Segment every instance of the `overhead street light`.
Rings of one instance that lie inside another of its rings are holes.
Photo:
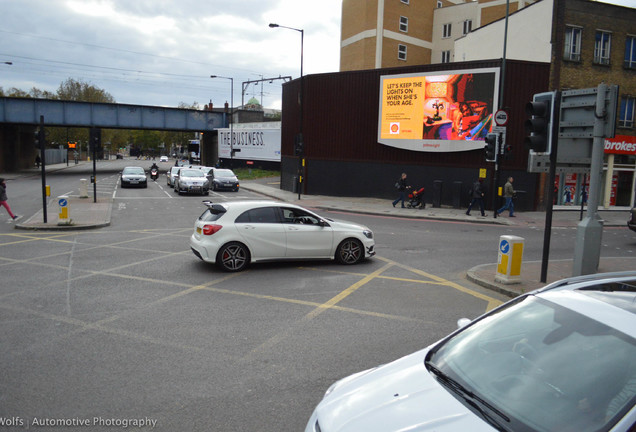
[[[303,93],[304,89],[303,74],[303,58],[304,36],[304,30],[280,25],[275,23],[270,23],[269,28],[279,28],[277,27],[293,30],[301,33],[300,70],[300,89],[299,93],[300,117],[299,132],[295,140],[294,146],[295,152],[298,156],[298,169],[297,180],[298,198],[300,201],[304,158],[303,129],[303,122],[304,100]]]
[[[229,79],[231,82],[231,91],[230,114],[230,157],[231,161],[230,162],[231,168],[233,168],[233,157],[234,153],[233,142],[233,113],[233,77],[227,77],[215,75],[211,75],[210,78],[215,79],[213,78],[218,78]]]

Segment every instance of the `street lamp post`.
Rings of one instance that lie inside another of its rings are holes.
[[[280,25],[271,22],[268,27],[273,28],[278,28],[276,27],[284,28],[300,32],[301,36],[301,45],[300,68],[300,89],[299,93],[300,105],[300,116],[299,133],[296,138],[295,143],[295,148],[298,148],[298,169],[297,180],[298,198],[300,201],[304,158],[303,127],[304,96],[303,93],[304,89],[303,74],[303,58],[304,36],[304,30]]]
[[[231,91],[230,114],[230,157],[231,161],[230,162],[231,168],[233,168],[233,157],[234,153],[233,144],[233,91],[233,77],[226,77],[214,75],[211,75],[210,78],[218,78],[229,79],[231,82]]]

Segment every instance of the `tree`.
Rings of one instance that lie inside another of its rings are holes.
[[[69,77],[67,80],[61,83],[57,91],[57,95],[60,100],[92,102],[99,102],[114,103],[115,101],[114,97],[104,90],[96,87],[80,80],[77,81]]]

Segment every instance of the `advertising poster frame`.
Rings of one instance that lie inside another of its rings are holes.
[[[453,152],[468,151],[483,148],[485,135],[492,130],[494,113],[498,110],[500,67],[494,67],[417,73],[385,75],[380,77],[378,128],[377,140],[381,144],[402,149],[423,152]]]

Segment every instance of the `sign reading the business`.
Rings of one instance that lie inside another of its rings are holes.
[[[255,160],[281,162],[281,132],[280,127],[275,129],[257,128],[227,128],[218,130],[218,154],[220,158],[231,158],[245,160]],[[240,151],[231,156],[231,149]]]
[[[467,151],[483,148],[486,135],[490,132],[493,124],[493,114],[496,110],[495,102],[498,98],[499,68],[494,68],[470,70],[381,76],[380,85],[379,115],[378,124],[378,143],[403,149],[428,152],[444,152]]]

